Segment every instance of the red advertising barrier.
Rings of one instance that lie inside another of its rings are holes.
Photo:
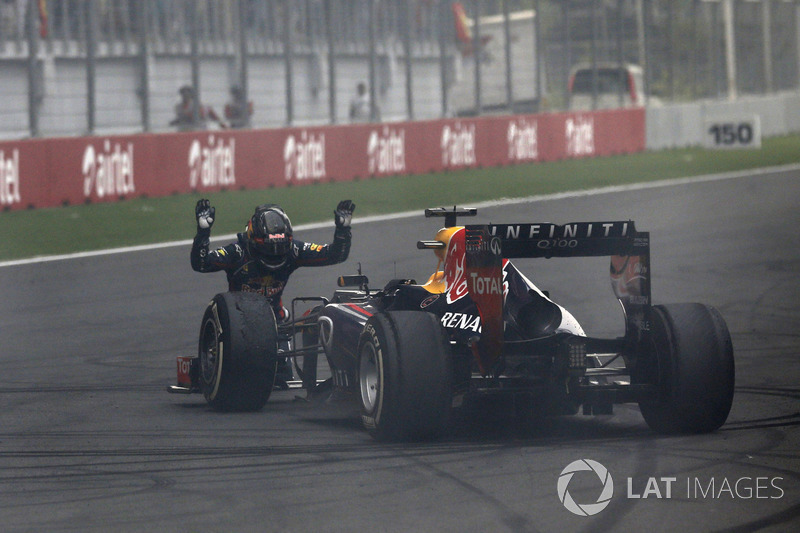
[[[163,134],[140,134],[123,136],[40,139],[0,143],[0,206],[3,210],[47,207],[94,202],[115,201],[125,198],[230,189],[259,189],[324,181],[341,181],[372,176],[415,174],[476,167],[486,167],[637,152],[645,150],[645,112],[641,108],[575,113],[503,116],[411,122],[236,131],[221,130]]]

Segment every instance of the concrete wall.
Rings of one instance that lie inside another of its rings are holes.
[[[735,101],[721,100],[647,107],[646,113],[646,141],[648,150],[654,150],[703,145],[707,134],[706,127],[707,121],[728,119],[732,117],[759,116],[762,136],[767,137],[800,132],[800,92],[787,92],[766,96],[753,96],[741,97]]]
[[[17,59],[13,60],[4,60],[2,64],[2,83],[0,83],[0,129],[0,138],[23,138],[28,136],[28,82],[27,65],[24,59]]]

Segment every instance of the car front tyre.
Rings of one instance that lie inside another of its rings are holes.
[[[452,374],[449,345],[437,317],[429,313],[413,311],[394,311],[375,315],[369,319],[361,335],[358,351],[358,375],[362,409],[362,424],[375,439],[397,441],[432,439],[440,435],[448,426],[452,399]]]
[[[267,300],[262,295],[240,292],[227,292],[215,296],[205,311],[201,325],[198,352],[200,362],[199,383],[207,403],[217,411],[258,411],[268,402],[274,384],[277,361],[277,329],[274,314]]]

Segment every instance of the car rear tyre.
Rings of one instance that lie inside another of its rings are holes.
[[[359,370],[358,375],[362,406],[362,423],[369,433],[378,440],[402,441],[431,439],[440,435],[446,428],[450,417],[452,398],[452,373],[448,342],[436,316],[429,313],[414,311],[397,311],[374,315],[367,322],[360,338],[358,353]]]
[[[200,387],[209,405],[218,411],[256,411],[262,408],[268,400],[274,384],[277,360],[277,329],[274,314],[267,300],[259,294],[240,292],[227,292],[215,296],[204,313],[199,339]]]
[[[722,426],[726,420],[730,411],[734,394],[735,372],[733,349],[730,335],[724,319],[715,308],[696,303],[653,306],[651,320],[653,345],[650,353],[646,355],[650,372],[644,371],[656,378],[658,392],[654,397],[643,399],[639,402],[642,414],[649,427],[658,433],[673,434],[712,432]]]

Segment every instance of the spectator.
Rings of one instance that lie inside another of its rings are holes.
[[[225,124],[211,107],[202,106],[196,99],[194,90],[191,86],[185,85],[178,90],[182,100],[175,105],[175,117],[168,125],[177,126],[179,131],[185,131],[201,129],[206,129],[206,120],[211,119],[217,122],[222,128],[226,128]]]
[[[370,120],[371,114],[371,109],[370,98],[365,82],[358,82],[356,89],[356,95],[350,100],[349,117],[351,122],[365,122]]]
[[[231,98],[225,107],[224,114],[230,128],[244,128],[250,126],[250,120],[253,113],[253,106],[252,101],[247,101],[243,89],[237,85],[233,85],[230,90]]]

